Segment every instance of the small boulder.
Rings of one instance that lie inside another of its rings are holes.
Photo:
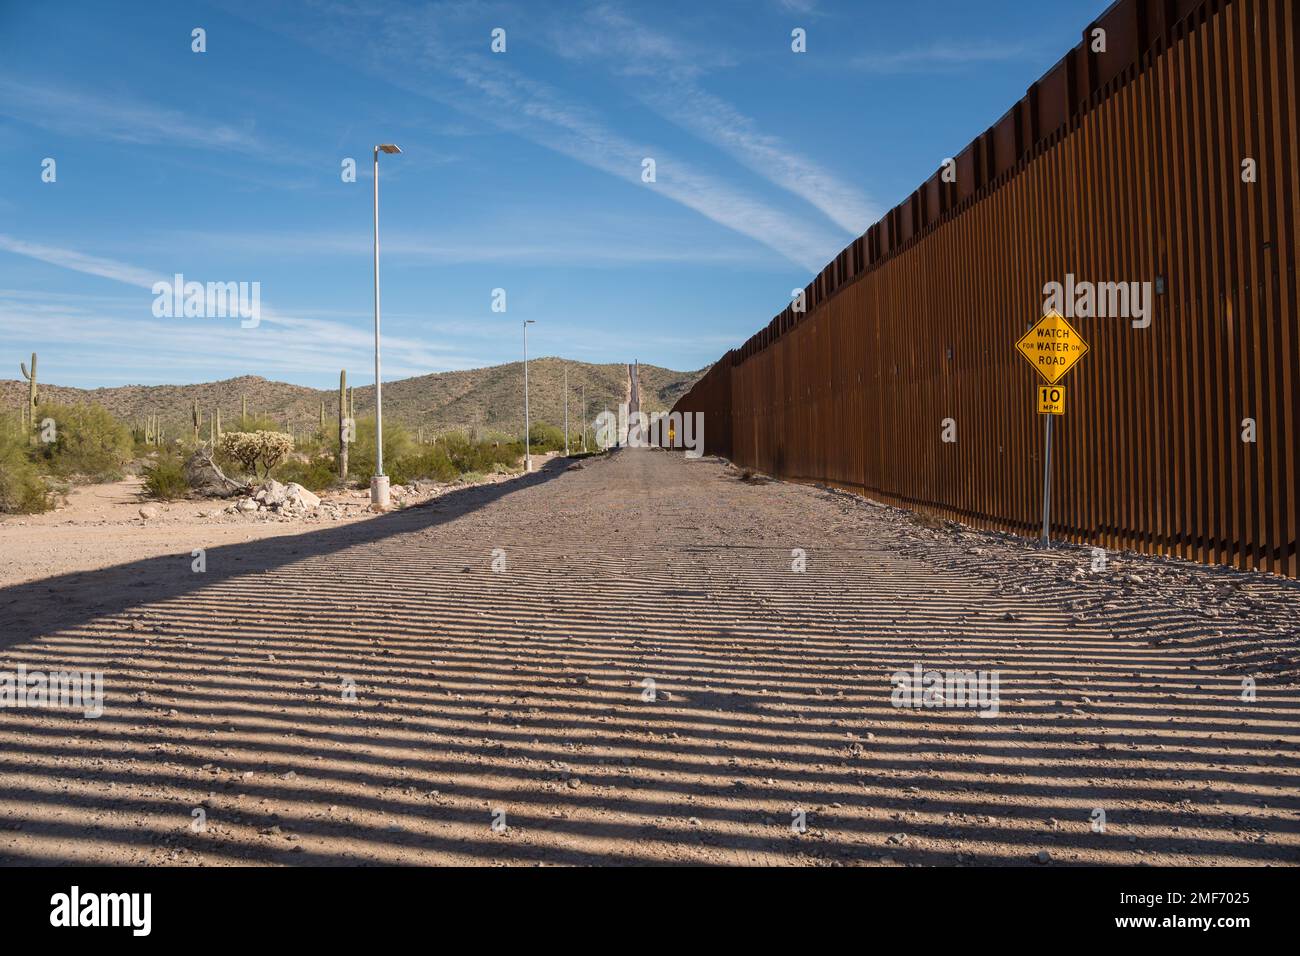
[[[287,498],[287,487],[274,479],[268,479],[254,496],[259,501],[269,508],[284,504]]]
[[[313,493],[296,482],[290,482],[285,488],[285,495],[286,501],[297,508],[308,509],[313,509],[321,505],[321,499]]]
[[[258,502],[251,498],[243,498],[237,503],[236,507],[241,512],[248,513],[258,511]]]
[[[156,507],[150,506],[144,506],[139,509],[138,513],[141,518],[147,520],[157,518],[159,513]]]

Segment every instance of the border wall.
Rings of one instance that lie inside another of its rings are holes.
[[[1083,31],[1082,40],[989,129],[955,156],[955,183],[938,172],[834,258],[805,290],[806,312],[788,306],[742,346],[725,354],[674,408],[705,413],[706,451],[790,480],[821,482],[978,527],[1036,536],[1041,521],[1043,423],[1034,403],[1038,376],[1013,345],[1044,311],[1044,285],[1052,281],[1149,282],[1154,293],[1149,327],[1137,328],[1126,318],[1070,318],[1091,350],[1066,377],[1067,405],[1053,427],[1052,537],[1297,576],[1297,426],[1300,422],[1300,315],[1295,267],[1300,193],[1300,89],[1297,84],[1300,4],[1292,0],[1120,0]],[[941,441],[943,419],[954,420],[956,441]],[[1105,30],[1105,52],[1095,52],[1096,29]],[[1254,421],[1255,441],[1243,441],[1247,419]]]

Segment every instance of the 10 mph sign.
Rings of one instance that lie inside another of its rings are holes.
[[[1038,390],[1038,414],[1065,415],[1065,387],[1061,385],[1039,385]]]

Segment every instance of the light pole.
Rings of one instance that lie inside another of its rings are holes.
[[[528,373],[527,326],[535,323],[535,320],[523,320],[524,377],[525,423],[524,443],[525,447],[525,473],[531,473],[531,451],[529,406]]]
[[[374,510],[385,510],[389,504],[389,479],[384,473],[382,443],[382,407],[381,384],[380,339],[379,243],[378,203],[379,187],[379,153],[397,154],[401,152],[398,146],[392,143],[376,145],[373,152],[374,192],[374,238],[373,242],[374,262],[374,309],[375,355],[376,425],[376,472],[371,481],[371,505]]]
[[[564,411],[565,433],[565,456],[568,457],[570,452],[569,445],[569,413],[568,415],[569,404],[567,365],[564,372],[564,390],[565,400]]]
[[[582,450],[585,454],[588,449],[586,440],[587,434],[587,421],[586,417],[587,407],[585,399],[585,383],[581,386],[582,392]]]

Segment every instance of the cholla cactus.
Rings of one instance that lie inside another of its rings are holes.
[[[223,435],[220,441],[220,449],[240,463],[247,472],[267,478],[271,469],[277,464],[292,450],[293,442],[291,435],[282,432],[259,431],[255,432],[230,432]]]

